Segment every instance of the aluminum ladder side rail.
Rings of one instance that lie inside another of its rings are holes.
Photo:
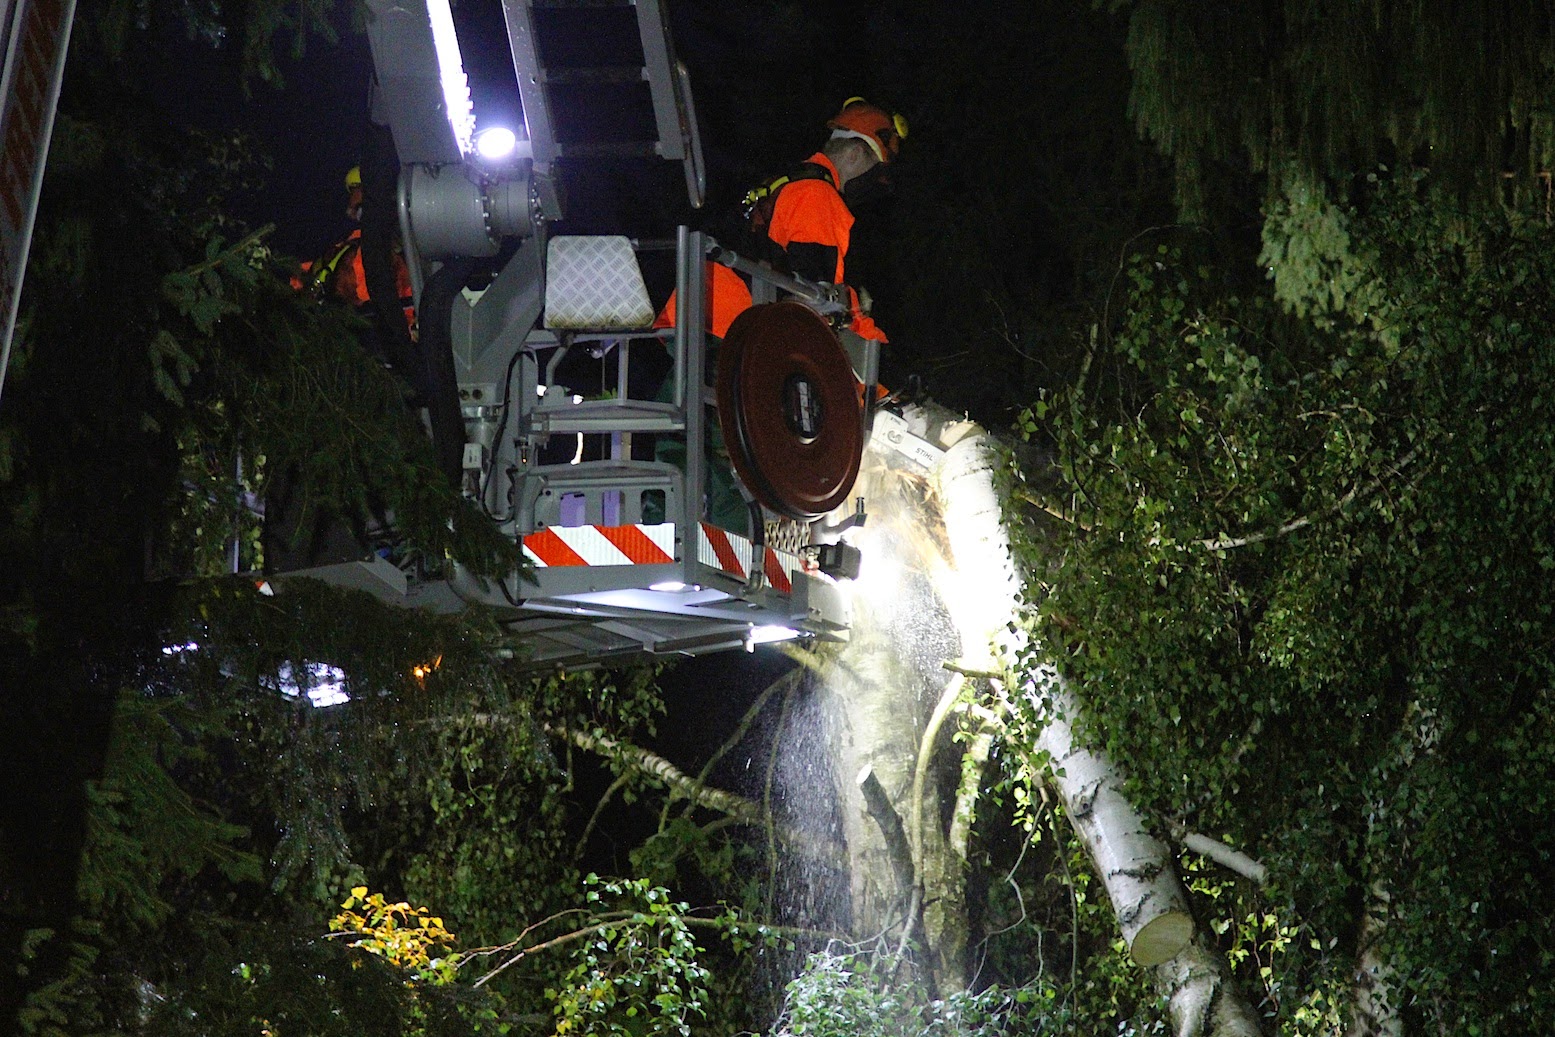
[[[706,176],[687,69],[675,57],[668,19],[662,0],[636,0],[633,4],[643,57],[640,69],[576,68],[559,71],[547,69],[543,64],[542,20],[536,18],[535,7],[558,6],[527,0],[503,0],[504,18],[527,131],[542,214],[550,220],[562,217],[560,193],[555,187],[555,162],[570,157],[641,155],[683,163],[689,200],[698,209],[705,202]],[[548,88],[551,83],[582,81],[647,84],[653,112],[655,140],[645,142],[617,140],[564,144],[559,140],[555,109]]]

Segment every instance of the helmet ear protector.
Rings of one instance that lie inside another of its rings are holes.
[[[907,119],[898,113],[892,113],[858,96],[847,98],[836,117],[828,122],[833,138],[850,137],[865,140],[880,162],[888,163],[898,155],[901,142],[908,134]]]
[[[891,129],[898,140],[905,139],[908,135],[909,129],[908,122],[905,116],[899,113],[888,113],[892,124]],[[849,105],[857,103],[867,105],[883,112],[878,106],[872,105],[861,96],[853,96],[844,102],[843,108],[846,109]]]
[[[359,214],[364,202],[364,190],[361,173],[360,166],[352,166],[345,175],[344,184],[348,197],[346,212],[349,217],[354,220],[359,219]]]

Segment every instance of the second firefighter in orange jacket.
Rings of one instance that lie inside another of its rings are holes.
[[[361,248],[362,230],[357,226],[342,240],[336,243],[316,260],[301,263],[299,274],[291,279],[291,286],[298,291],[307,291],[317,299],[337,298],[357,309],[367,306],[370,300]],[[396,251],[393,258],[396,293],[401,304],[412,339],[416,338],[416,325],[413,289],[409,273],[402,256]],[[358,167],[354,167],[346,173],[345,184],[348,194],[347,214],[353,221],[359,220],[363,198],[361,175]]]

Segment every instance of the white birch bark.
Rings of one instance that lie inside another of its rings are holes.
[[[1258,1034],[1256,1016],[1230,983],[1225,962],[1194,938],[1191,916],[1170,855],[1123,793],[1124,775],[1113,760],[1077,745],[1071,724],[1077,706],[1069,689],[1053,674],[1049,674],[1046,699],[1053,707],[1038,746],[1050,759],[1049,773],[1108,892],[1131,956],[1142,965],[1155,966],[1158,986],[1169,996],[1174,1030],[1181,1037]],[[1022,582],[1015,567],[993,477],[993,460],[985,436],[976,427],[948,429],[943,441],[949,449],[936,474],[948,542],[954,548],[953,576],[939,588],[960,630],[966,662],[978,666],[978,646],[986,646],[986,669],[1011,664],[1020,636],[1011,628],[1020,611]]]
[[[1354,1001],[1346,1037],[1402,1037],[1403,1027],[1396,1000],[1397,975],[1391,964],[1379,951],[1378,944],[1384,928],[1389,895],[1379,880],[1368,889],[1358,942],[1358,954],[1353,992]]]
[[[1192,919],[1166,847],[1155,838],[1123,793],[1121,775],[1109,759],[1077,746],[1070,721],[1076,708],[1066,687],[1051,673],[1046,697],[1054,708],[1037,747],[1048,755],[1052,780],[1109,893],[1131,956],[1142,965],[1153,966],[1168,960],[1186,946],[1192,932]],[[1000,502],[992,480],[992,461],[984,438],[976,433],[961,436],[948,450],[938,473],[947,539],[955,551],[954,568],[961,585],[946,596],[963,634],[964,656],[971,665],[994,666],[1016,648],[1016,636],[1010,627],[1020,608],[1021,583],[1011,558]]]
[[[1196,935],[1181,952],[1155,969],[1157,987],[1169,996],[1169,1012],[1175,1037],[1257,1037],[1260,1033],[1257,1017],[1248,1003],[1232,985],[1224,960],[1219,953],[1209,948],[1201,935]]]
[[[1048,692],[1055,710],[1043,730],[1036,747],[1048,756],[1051,779],[1106,888],[1131,957],[1144,967],[1163,964],[1186,947],[1194,932],[1191,915],[1168,849],[1153,835],[1125,795],[1117,768],[1104,756],[1078,746],[1069,719],[1076,705],[1061,684]]]

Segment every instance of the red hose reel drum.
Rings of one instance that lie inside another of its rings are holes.
[[[859,473],[864,437],[857,381],[846,353],[823,318],[802,303],[786,301],[754,306],[741,313],[730,326],[719,351],[717,373],[719,420],[736,472],[749,491],[768,509],[798,521],[812,521],[844,504]]]

